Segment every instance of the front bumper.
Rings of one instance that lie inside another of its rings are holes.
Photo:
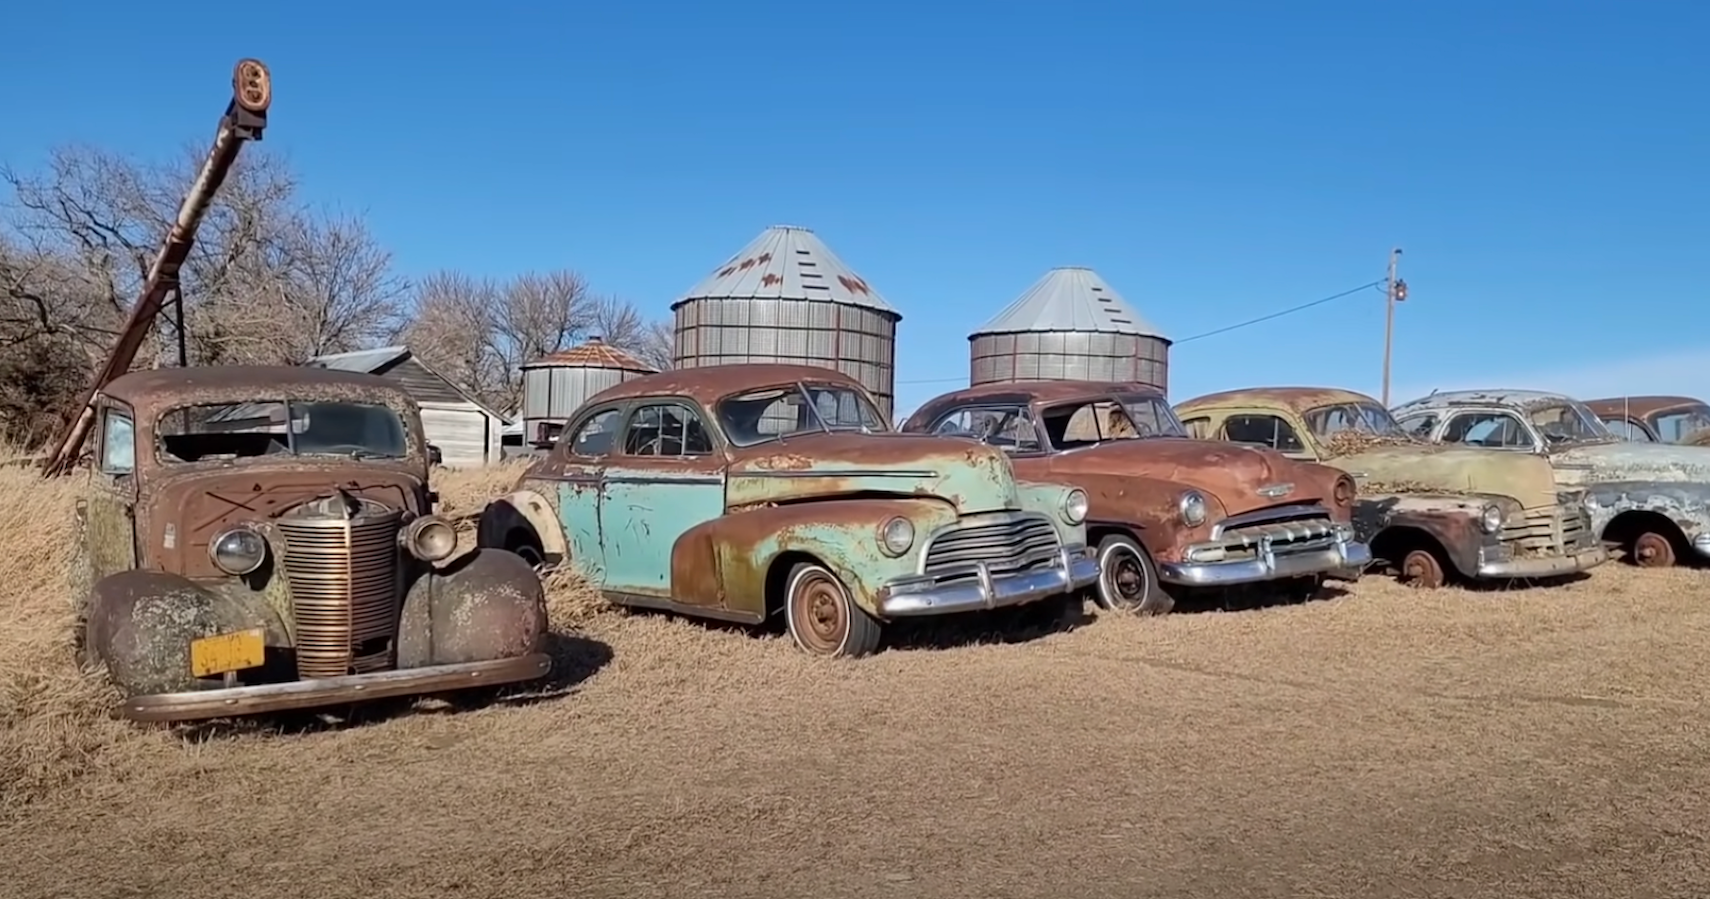
[[[1692,539],[1692,547],[1699,555],[1710,558],[1710,534],[1699,534]]]
[[[877,614],[883,618],[918,617],[987,610],[1023,604],[1080,590],[1096,582],[1099,574],[1097,562],[1087,556],[1086,547],[1076,545],[1059,548],[1055,567],[993,577],[983,564],[975,580],[944,584],[929,578],[912,577],[893,580],[880,588],[875,603]]]
[[[515,658],[429,666],[320,679],[138,696],[125,700],[120,713],[137,722],[167,722],[210,719],[293,710],[403,696],[445,692],[533,680],[545,676],[551,669],[550,656],[542,652]]]
[[[1601,564],[1610,558],[1610,551],[1602,545],[1595,544],[1561,555],[1518,559],[1486,560],[1482,548],[1476,575],[1481,578],[1540,578],[1577,573]]]
[[[1159,565],[1160,578],[1167,583],[1195,587],[1220,587],[1297,577],[1318,576],[1350,577],[1363,570],[1373,559],[1367,544],[1344,537],[1322,549],[1279,555],[1262,545],[1256,557],[1242,560],[1217,562],[1167,562]]]

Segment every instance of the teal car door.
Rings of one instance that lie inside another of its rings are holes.
[[[614,406],[595,411],[576,426],[574,431],[563,436],[559,445],[564,453],[558,475],[559,516],[568,545],[571,560],[593,586],[604,589],[606,584],[607,554],[601,538],[599,511],[603,488],[602,478],[621,420],[622,407]]]
[[[606,460],[600,514],[606,562],[605,590],[670,600],[672,551],[679,538],[693,526],[720,517],[724,511],[724,459],[696,407],[684,400],[646,401],[631,410],[623,432],[621,447]]]

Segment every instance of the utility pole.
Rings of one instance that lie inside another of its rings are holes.
[[[1397,279],[1397,265],[1402,252],[1401,248],[1393,248],[1390,254],[1386,279],[1386,324],[1385,328],[1381,402],[1386,409],[1390,406],[1391,367],[1395,304],[1406,299],[1406,283]]]

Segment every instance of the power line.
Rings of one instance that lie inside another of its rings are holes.
[[[1386,283],[1384,279],[1378,279],[1362,285],[1306,303],[1284,309],[1256,318],[1198,334],[1171,342],[1173,346],[1228,332],[1292,314],[1349,296],[1364,290],[1382,286]],[[912,384],[946,383],[966,380],[966,375],[957,377],[901,380],[894,382],[899,385]]]

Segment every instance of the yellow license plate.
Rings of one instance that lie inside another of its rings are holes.
[[[248,630],[214,636],[191,641],[190,650],[192,674],[196,677],[207,677],[259,666],[265,662],[264,629],[256,628]]]

